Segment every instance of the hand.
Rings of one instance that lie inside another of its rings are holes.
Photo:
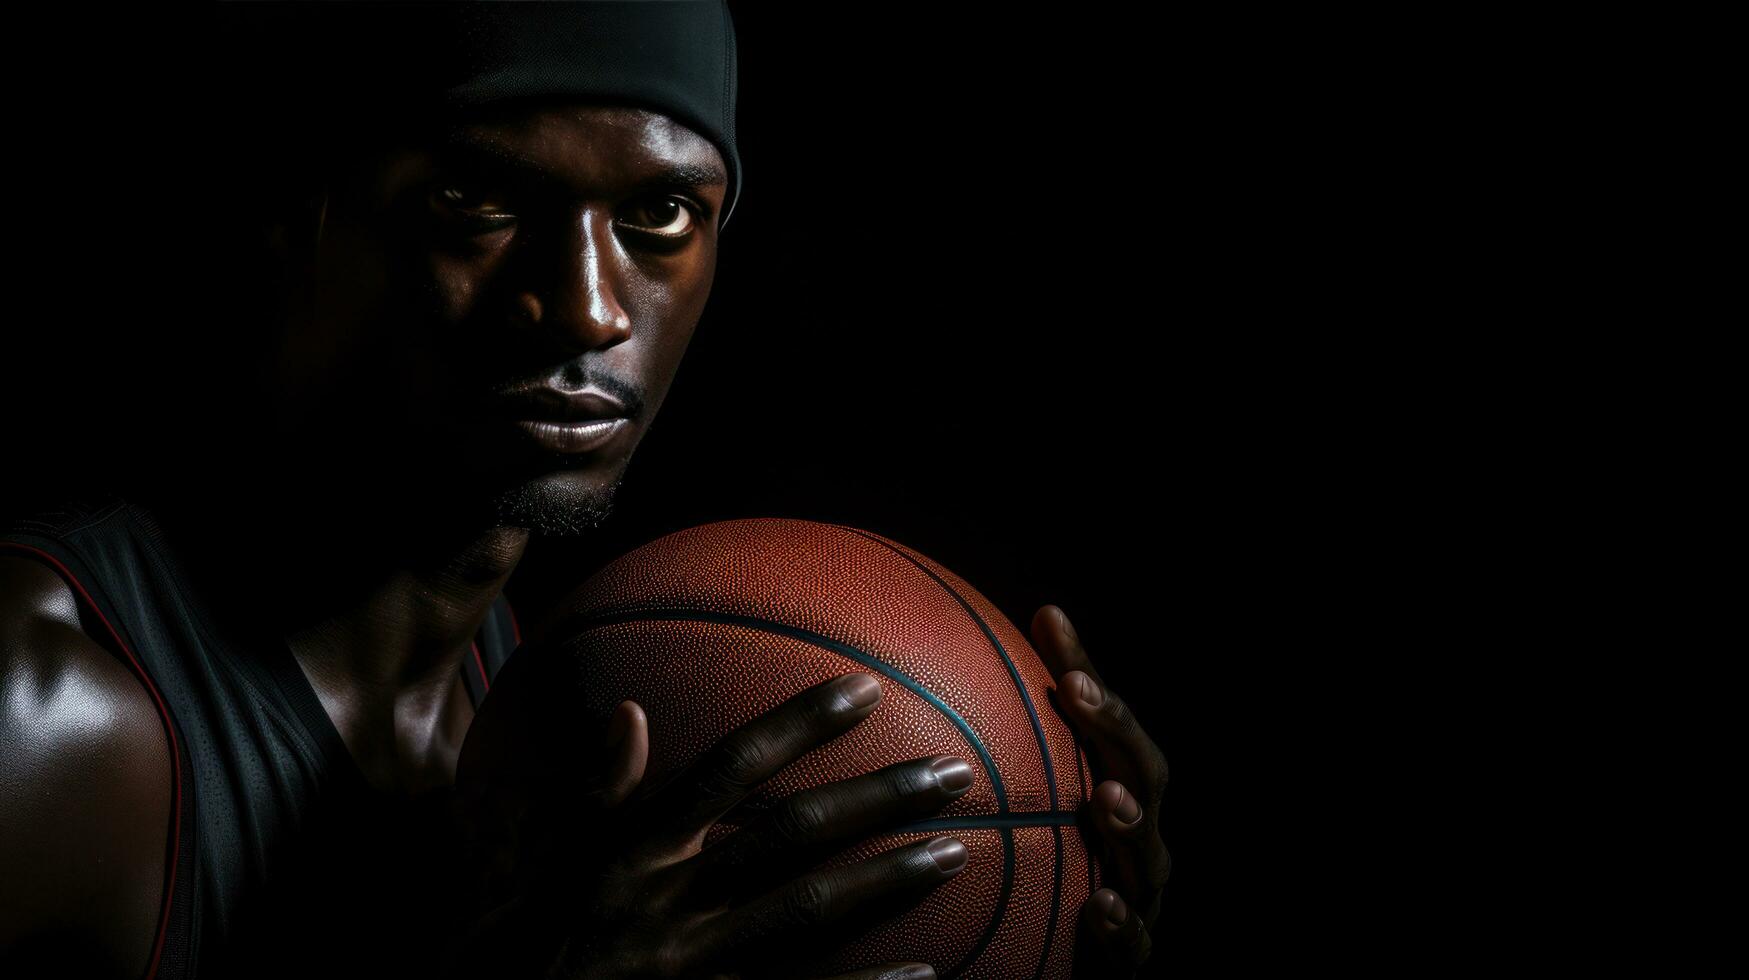
[[[1102,866],[1108,886],[1096,891],[1082,907],[1077,974],[1131,976],[1151,952],[1151,937],[1171,863],[1159,829],[1160,806],[1167,777],[1167,763],[1159,746],[1142,730],[1126,703],[1106,687],[1061,608],[1047,604],[1036,612],[1031,624],[1032,643],[1058,682],[1058,705],[1089,749],[1095,773],[1106,778],[1096,786],[1086,811],[1103,840],[1106,861]]]
[[[706,833],[724,814],[790,762],[869,716],[880,699],[880,684],[871,675],[856,673],[817,685],[734,731],[658,787],[642,784],[650,747],[647,719],[636,702],[622,702],[612,715],[592,781],[529,807],[526,824],[516,831],[518,864],[529,871],[506,902],[477,921],[455,948],[452,975],[558,978],[702,977],[773,971],[798,958],[799,950],[841,943],[873,918],[904,910],[965,867],[965,845],[948,836],[892,849],[852,865],[808,872],[834,853],[889,826],[926,817],[971,788],[975,772],[966,761],[943,755],[914,760],[793,794],[733,833],[705,846]],[[937,975],[925,964],[891,964],[836,980],[920,980]]]

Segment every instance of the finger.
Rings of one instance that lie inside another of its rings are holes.
[[[1152,821],[1156,815],[1168,776],[1167,762],[1162,751],[1142,728],[1126,702],[1082,670],[1070,670],[1059,681],[1057,705],[1083,739],[1089,743],[1100,766],[1101,775],[1119,781],[1136,793]]]
[[[881,696],[880,682],[870,674],[851,673],[809,688],[722,737],[643,803],[656,834],[681,840],[696,848],[711,825],[763,782],[812,748],[835,737],[870,714]]]
[[[1128,977],[1146,960],[1151,952],[1151,938],[1147,928],[1114,891],[1102,888],[1094,893],[1083,905],[1080,920],[1083,968],[1076,973],[1087,972],[1100,976]]]
[[[697,887],[715,898],[760,893],[823,860],[847,844],[904,821],[925,817],[969,790],[975,781],[975,772],[968,762],[948,754],[894,764],[873,772],[795,793],[783,800],[746,827],[718,841],[695,857]]]
[[[890,963],[864,970],[833,976],[822,980],[936,980],[938,974],[930,965],[921,963]]]
[[[1103,679],[1092,663],[1065,612],[1059,606],[1047,604],[1036,611],[1029,628],[1034,647],[1055,678],[1070,670],[1080,670],[1089,674],[1103,685]]]
[[[1120,781],[1137,793],[1150,814],[1157,810],[1168,775],[1167,761],[1159,747],[1141,727],[1126,702],[1110,690],[1088,656],[1068,617],[1059,606],[1045,605],[1036,612],[1031,625],[1034,645],[1059,682],[1053,696],[1060,710],[1092,748],[1106,776]]]
[[[1109,700],[1103,679],[1090,660],[1066,614],[1060,607],[1046,604],[1036,611],[1031,624],[1034,647],[1058,682],[1052,697],[1057,706],[1076,728],[1080,736],[1094,743],[1093,749],[1110,774],[1138,787],[1150,788],[1150,781],[1144,778],[1145,765],[1131,757],[1148,755],[1147,747],[1133,744],[1139,739],[1153,745],[1135,722],[1126,705],[1113,695]],[[1102,709],[1114,714],[1121,712],[1124,723],[1114,732],[1114,722],[1089,716]],[[1161,771],[1164,780],[1163,757]]]
[[[1090,805],[1094,813],[1093,823],[1106,844],[1107,867],[1111,885],[1138,916],[1144,926],[1151,925],[1157,917],[1160,897],[1170,872],[1170,856],[1157,829],[1146,820],[1140,803],[1117,781],[1105,781],[1096,788]]]
[[[970,853],[958,839],[944,836],[899,847],[850,865],[813,872],[711,920],[697,930],[690,950],[704,962],[742,962],[751,957],[770,954],[770,941],[783,940],[786,949],[821,950],[842,942],[846,936],[916,904],[927,892],[964,870]]]
[[[618,806],[628,798],[642,780],[648,762],[649,740],[647,715],[635,701],[627,700],[621,702],[610,717],[605,737],[606,759],[605,772],[598,787],[592,795],[592,803],[602,808]]]

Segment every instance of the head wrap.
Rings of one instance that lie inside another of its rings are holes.
[[[461,110],[511,99],[570,98],[641,107],[664,113],[715,144],[727,168],[728,185],[718,228],[726,224],[740,196],[742,169],[735,141],[736,45],[733,24],[723,0],[560,2],[507,1],[466,3],[405,3],[218,4],[231,29],[225,32],[228,86],[241,82],[246,99],[233,105],[241,128],[255,127],[262,142],[283,147],[289,133],[337,147]]]

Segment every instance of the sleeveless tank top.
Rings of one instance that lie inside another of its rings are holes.
[[[425,952],[407,930],[441,931],[439,923],[421,922],[404,896],[436,894],[461,861],[430,817],[441,804],[421,808],[383,796],[369,786],[300,666],[281,638],[242,634],[206,609],[151,513],[117,494],[103,494],[66,501],[0,526],[0,556],[22,556],[46,563],[69,585],[92,637],[125,663],[157,706],[173,762],[172,810],[166,852],[167,875],[146,980],[262,976],[417,975],[411,955]],[[520,643],[519,625],[502,593],[479,630],[461,671],[477,709],[498,670]],[[358,940],[377,935],[406,936],[393,961],[374,964],[357,956]]]

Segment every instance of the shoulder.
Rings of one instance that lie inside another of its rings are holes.
[[[0,638],[8,678],[26,686],[8,685],[11,693],[0,710],[17,704],[33,693],[51,695],[65,707],[65,695],[79,695],[81,704],[105,709],[104,716],[124,725],[136,720],[129,706],[150,708],[148,720],[157,725],[158,713],[155,702],[121,657],[109,649],[110,639],[105,631],[102,643],[95,637],[79,600],[68,583],[46,563],[14,553],[0,552]],[[60,682],[48,690],[37,685],[48,679]]]
[[[173,802],[174,762],[156,701],[124,661],[84,631],[78,597],[52,568],[32,558],[0,553],[0,691],[0,745],[0,867],[9,885],[0,891],[0,947],[28,958],[34,939],[54,946],[61,960],[76,949],[88,955],[81,968],[106,975],[143,975],[155,943],[166,871]]]

